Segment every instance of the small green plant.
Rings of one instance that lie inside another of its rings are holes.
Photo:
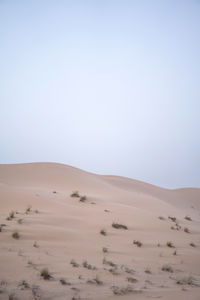
[[[108,253],[108,248],[107,247],[103,247],[102,249],[103,253]]]
[[[35,241],[33,245],[34,246],[32,247],[39,248],[39,246],[36,241]]]
[[[111,261],[107,260],[104,258],[103,260],[103,264],[109,265],[109,266],[113,267],[117,267],[117,265]]]
[[[164,271],[168,272],[173,273],[173,267],[172,269],[171,265],[167,264],[164,264],[162,267],[162,271]]]
[[[26,214],[30,213],[31,211],[31,206],[29,205],[26,209]]]
[[[86,260],[82,263],[82,265],[83,267],[88,269],[91,270],[96,270],[96,267],[91,265],[92,264],[88,264]]]
[[[138,280],[135,278],[131,277],[127,277],[127,281],[132,283],[136,283]]]
[[[188,277],[184,277],[177,280],[176,283],[180,285],[196,285],[194,281],[196,280],[191,276],[186,276]]]
[[[73,258],[70,262],[70,264],[74,267],[79,267],[79,265]]]
[[[189,221],[192,221],[191,217],[187,216],[185,216],[185,219]]]
[[[142,242],[138,241],[140,240],[135,240],[134,239],[133,244],[137,245],[137,247],[141,247],[142,246]]]
[[[22,224],[23,223],[23,219],[18,219],[17,222],[18,224]]]
[[[49,268],[45,268],[41,270],[40,274],[42,278],[46,280],[50,280],[52,277],[48,269]]]
[[[81,202],[85,202],[87,199],[87,197],[85,196],[81,196],[79,201]]]
[[[106,236],[107,234],[105,230],[106,229],[101,229],[100,232],[100,234]]]
[[[15,217],[15,213],[16,212],[12,211],[9,213],[9,217],[8,215],[7,220],[11,220]]]
[[[168,217],[172,222],[176,222],[176,217],[172,217],[170,216]]]
[[[62,279],[61,277],[60,282],[62,285],[71,285],[71,283],[66,281],[63,277]]]
[[[117,229],[121,229],[128,230],[128,227],[127,226],[122,224],[116,223],[113,222],[112,225],[113,228]]]
[[[125,286],[127,287],[123,287],[113,286],[111,288],[112,290],[114,295],[125,295],[133,292],[134,291],[132,287],[129,285]]]
[[[196,246],[192,241],[190,244],[191,247],[196,247]]]
[[[174,248],[175,248],[175,247],[171,241],[169,241],[166,243],[167,247]]]
[[[72,191],[71,197],[80,198],[79,192],[78,191],[74,191],[73,193]]]
[[[19,239],[20,237],[20,235],[18,231],[16,230],[12,233],[12,237],[15,239]]]
[[[189,233],[191,232],[189,230],[186,226],[184,229],[184,232]]]
[[[145,271],[145,273],[150,274],[152,273],[150,269],[151,268],[146,268]]]

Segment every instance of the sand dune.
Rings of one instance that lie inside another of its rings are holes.
[[[152,298],[171,299],[200,299],[200,189],[192,188],[169,190],[131,179],[117,176],[105,176],[89,173],[76,168],[60,164],[50,163],[30,163],[32,164],[0,165],[0,241],[0,299],[22,299],[144,299]],[[47,281],[40,275],[43,268],[48,268],[51,276]],[[113,222],[127,226],[128,230],[112,228]],[[81,196],[85,195],[86,199],[78,197],[71,197],[72,192],[77,190]],[[18,239],[11,237],[15,230],[20,234]],[[8,221],[8,216],[13,210],[14,218],[11,214]]]

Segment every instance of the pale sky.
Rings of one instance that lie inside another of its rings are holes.
[[[17,163],[45,161],[63,163],[96,173],[126,176],[164,187],[174,188],[183,187],[200,187],[200,0],[194,0],[84,0],[53,0],[0,0],[0,163]]]

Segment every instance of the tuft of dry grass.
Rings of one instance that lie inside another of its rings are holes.
[[[79,201],[81,202],[85,202],[87,199],[87,197],[85,196],[81,196]]]
[[[189,230],[186,226],[184,229],[184,232],[189,233],[191,232]]]
[[[100,234],[106,236],[107,234],[106,230],[105,229],[101,229],[100,232]]]
[[[18,219],[17,222],[18,224],[22,224],[23,223],[23,219]]]
[[[187,216],[185,216],[185,219],[189,221],[192,221],[191,217]]]
[[[9,220],[9,221],[13,219],[15,217],[15,213],[16,212],[12,211],[9,213],[9,217],[8,215],[7,220]]]
[[[44,280],[50,280],[52,277],[48,269],[49,268],[45,268],[41,270],[40,275]]]
[[[18,231],[16,230],[12,233],[12,237],[15,239],[19,239],[20,237],[20,235]]]
[[[73,191],[71,195],[70,194],[71,197],[80,198],[79,191]]]
[[[109,265],[109,266],[113,267],[117,267],[117,265],[111,261],[107,260],[106,259],[105,257],[103,260],[103,264]]]
[[[127,226],[122,224],[116,223],[113,222],[112,225],[113,228],[117,229],[121,229],[128,230],[128,227]]]
[[[137,247],[141,247],[143,245],[142,242],[138,241],[140,240],[135,240],[134,239],[133,244],[137,245]]]
[[[166,219],[162,216],[157,217],[161,220],[165,220]]]
[[[74,267],[79,267],[79,265],[73,258],[70,262],[70,264]]]
[[[26,214],[30,213],[31,212],[31,208],[32,208],[30,204],[26,209]]]
[[[196,246],[192,241],[190,244],[191,247],[196,247]]]
[[[173,269],[171,265],[169,264],[164,264],[162,267],[162,271],[164,271],[168,272],[173,273]]]
[[[108,248],[107,247],[103,247],[102,250],[103,253],[108,253]]]
[[[136,283],[138,280],[136,278],[132,277],[127,277],[127,281],[132,283]]]
[[[171,248],[175,248],[175,247],[171,241],[168,241],[166,244],[166,246]]]
[[[146,268],[145,271],[146,274],[152,274],[152,273],[150,269],[151,268]]]

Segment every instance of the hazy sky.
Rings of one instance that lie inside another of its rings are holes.
[[[141,180],[165,187],[173,188],[187,186],[200,187],[200,1],[196,0],[89,0],[54,1],[32,0],[0,0],[0,163],[16,163],[42,161],[48,161],[64,163],[97,173],[121,175]]]

